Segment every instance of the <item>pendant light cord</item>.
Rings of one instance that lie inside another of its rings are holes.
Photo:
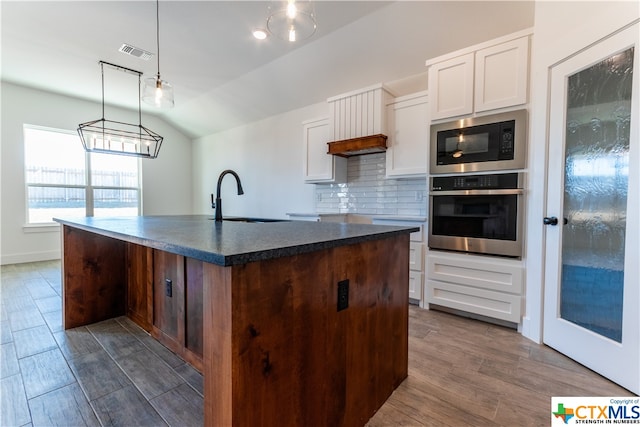
[[[105,114],[105,110],[104,97],[105,99],[104,92],[104,64],[101,60],[100,64],[101,68],[102,93],[102,119],[104,122]]]
[[[157,38],[156,36],[157,42],[157,80],[160,80],[160,69],[159,48],[159,0],[156,0],[156,28]]]
[[[138,74],[138,110],[139,122],[138,126],[141,132],[142,129],[141,118],[141,74]]]

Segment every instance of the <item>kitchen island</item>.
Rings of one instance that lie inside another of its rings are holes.
[[[62,225],[63,263],[63,323],[65,330],[125,314],[204,374],[205,426],[364,425],[407,375],[408,349],[408,278],[409,234],[417,228],[340,223],[213,221],[205,216],[162,216],[152,217],[57,219]]]

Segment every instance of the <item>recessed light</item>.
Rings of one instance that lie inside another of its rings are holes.
[[[266,30],[262,29],[254,29],[252,32],[253,36],[257,39],[259,40],[263,40],[267,38],[267,34]]]

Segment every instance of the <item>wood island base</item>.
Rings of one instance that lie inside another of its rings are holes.
[[[65,225],[63,229],[63,322],[65,330],[125,314],[157,339],[201,371],[204,376],[205,426],[360,426],[366,423],[407,376],[408,350],[408,281],[409,233],[295,255],[229,266],[221,266]],[[338,311],[338,282],[348,289],[347,308]]]

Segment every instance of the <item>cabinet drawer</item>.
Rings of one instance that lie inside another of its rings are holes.
[[[417,242],[410,242],[409,263],[410,269],[416,271],[423,271],[423,250],[424,244]]]
[[[429,279],[483,289],[519,295],[523,292],[524,274],[524,269],[520,260],[505,260],[497,258],[454,254],[437,254],[432,250],[427,258],[427,270]]]
[[[402,224],[405,225],[409,225],[418,227],[421,229],[418,231],[414,232],[410,234],[410,241],[415,242],[423,242],[424,240],[424,232],[423,234],[424,228],[424,224]]]
[[[431,304],[435,304],[472,313],[516,323],[520,322],[522,300],[520,296],[460,285],[431,280],[427,280],[427,302]]]
[[[388,225],[393,225],[409,227],[418,227],[420,230],[410,234],[410,242],[424,242],[424,222],[416,222],[408,220],[407,221],[401,220],[392,219],[376,218],[374,217],[372,221],[373,224]]]

